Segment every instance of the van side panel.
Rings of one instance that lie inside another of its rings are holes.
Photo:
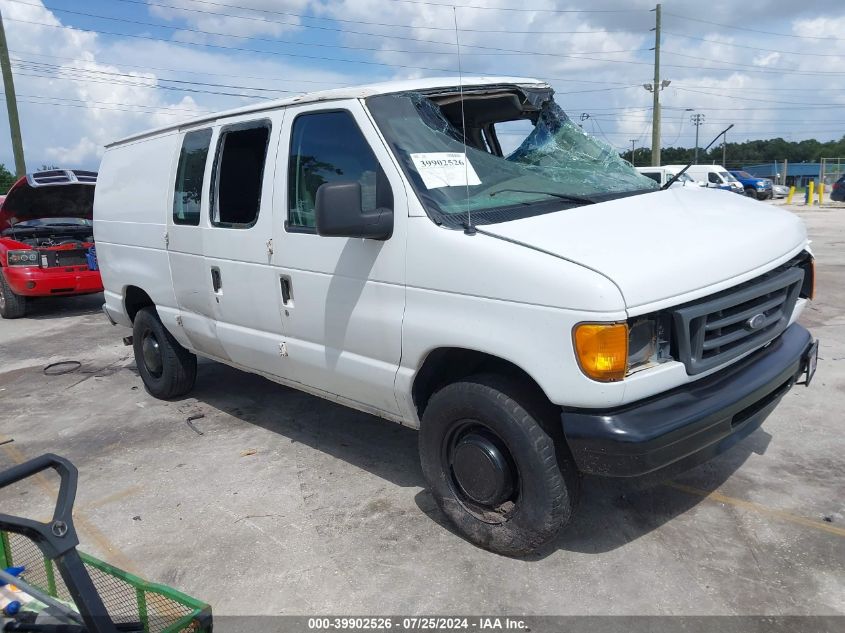
[[[105,290],[106,309],[115,321],[127,326],[132,324],[123,305],[127,286],[135,286],[146,292],[159,309],[162,320],[181,343],[187,342],[175,323],[176,302],[171,279],[166,240],[166,219],[170,205],[166,195],[170,190],[172,158],[177,135],[171,133],[109,148],[104,155],[100,169],[94,204],[94,229],[99,265]]]

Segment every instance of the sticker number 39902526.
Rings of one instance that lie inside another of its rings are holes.
[[[480,179],[465,154],[460,153],[435,152],[437,153],[414,153],[410,154],[412,161],[426,188],[430,189],[481,184]]]

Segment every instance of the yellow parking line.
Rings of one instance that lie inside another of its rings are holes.
[[[771,508],[760,504],[731,497],[715,491],[707,491],[670,481],[663,484],[669,487],[686,493],[747,510],[751,510],[760,514],[777,518],[803,526],[815,529],[845,538],[845,529],[825,522],[810,519],[783,511]]]
[[[109,562],[128,572],[137,574],[136,565],[95,526],[89,522],[79,510],[75,510],[73,514],[74,522],[79,531],[83,533],[101,549],[109,554]],[[39,487],[49,496],[56,500],[59,491],[42,472],[33,477]],[[0,446],[12,461],[18,464],[24,463],[28,459],[17,448],[10,444]]]

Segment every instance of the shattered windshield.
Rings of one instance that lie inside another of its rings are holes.
[[[590,136],[572,122],[546,91],[542,99],[530,98],[511,87],[510,91],[479,96],[467,95],[463,101],[431,98],[415,91],[367,98],[367,105],[430,215],[435,221],[461,225],[471,212],[473,223],[491,223],[550,212],[621,196],[657,190],[657,183],[639,173],[610,146]],[[505,154],[499,136],[511,135],[514,122],[524,128],[524,138],[513,151]],[[464,155],[464,131],[460,130],[461,120],[466,120],[466,151]]]

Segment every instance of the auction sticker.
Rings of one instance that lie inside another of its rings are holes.
[[[414,153],[410,154],[415,167],[420,175],[426,188],[431,189],[482,184],[479,177],[464,153],[450,153],[438,152],[436,153]]]

